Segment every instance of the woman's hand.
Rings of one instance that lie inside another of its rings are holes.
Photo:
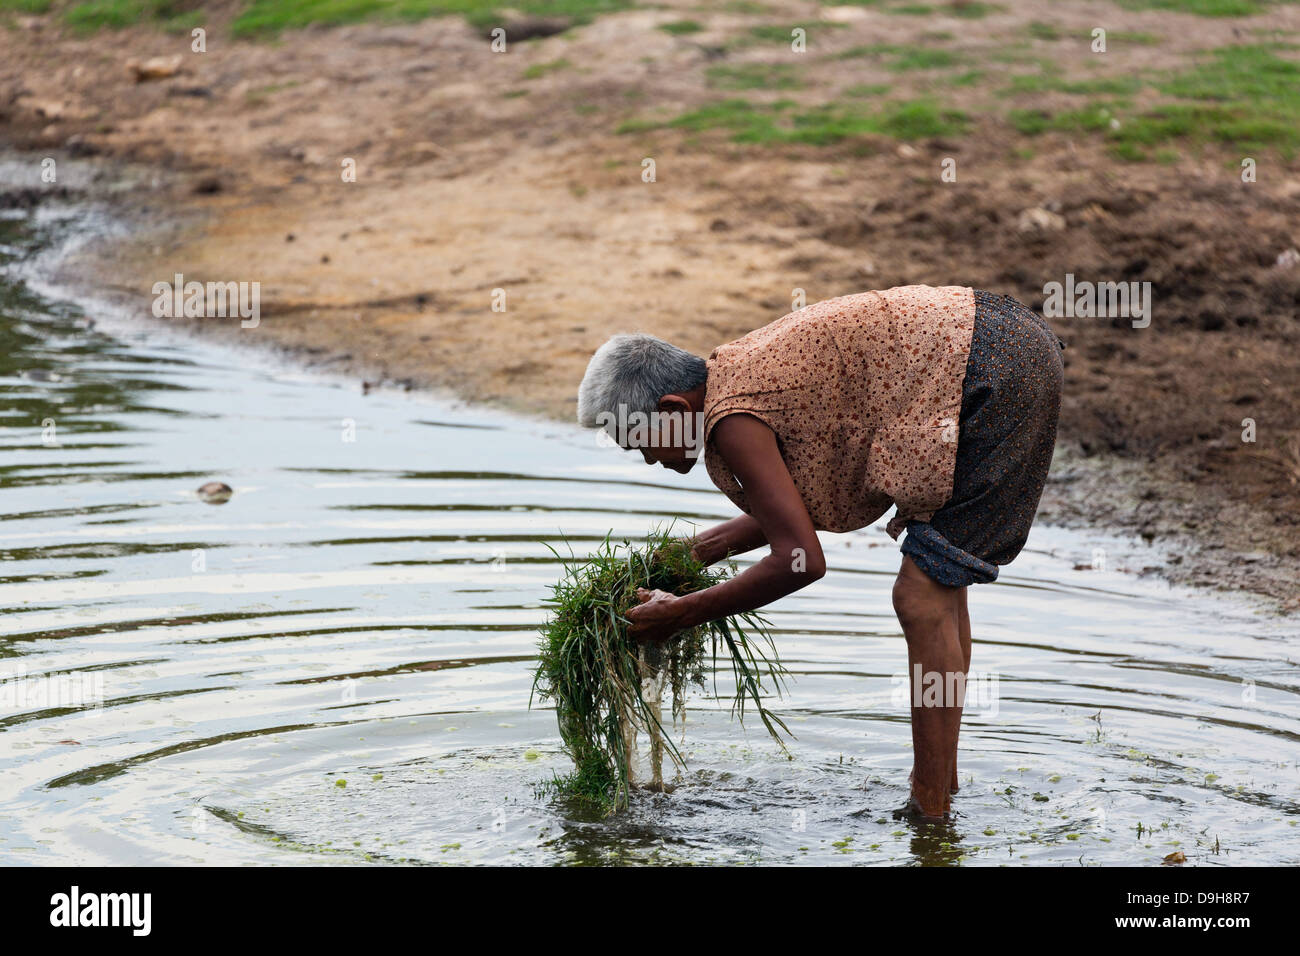
[[[636,594],[640,603],[629,610],[626,615],[632,626],[629,633],[639,642],[663,642],[685,628],[680,598],[668,592],[638,588]]]

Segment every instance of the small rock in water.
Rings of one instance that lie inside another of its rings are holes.
[[[197,490],[198,497],[206,503],[213,504],[222,504],[229,500],[233,493],[232,489],[226,483],[213,481],[205,484]]]

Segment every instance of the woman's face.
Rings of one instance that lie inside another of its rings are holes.
[[[702,417],[695,406],[702,403],[703,387],[698,396],[693,392],[687,395],[666,395],[661,399],[658,411],[643,427],[631,430],[626,449],[639,452],[647,464],[657,464],[684,475],[693,468],[702,450],[700,443],[702,436]]]
[[[689,456],[684,445],[669,446],[662,444],[655,446],[631,449],[640,452],[646,463],[652,465],[657,464],[682,474],[688,473],[694,465],[699,456]]]

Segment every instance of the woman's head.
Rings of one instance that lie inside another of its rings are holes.
[[[698,454],[707,366],[704,360],[651,335],[638,333],[613,336],[593,354],[578,393],[578,422],[585,427],[602,428],[624,448],[640,450],[647,463],[660,463],[683,474],[691,468]]]

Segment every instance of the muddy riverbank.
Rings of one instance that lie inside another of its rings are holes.
[[[1275,600],[1281,609],[1295,610],[1295,582],[1300,575],[1300,561],[1284,551],[1268,549],[1260,515],[1249,501],[1226,498],[1210,506],[1199,483],[1170,476],[1149,463],[1103,453],[1086,454],[1066,436],[1060,444],[1040,509],[1040,521],[1068,528],[1114,533],[1103,555],[1076,554],[1078,570],[1125,571],[1184,584],[1255,593]],[[70,242],[51,250],[32,266],[47,290],[65,289],[129,312],[142,329],[155,328],[172,336],[195,334],[244,349],[276,355],[280,361],[346,382],[359,391],[377,387],[429,390],[448,398],[469,397],[451,380],[419,362],[405,375],[377,357],[370,360],[354,345],[323,346],[321,338],[288,334],[273,320],[268,334],[252,336],[232,322],[217,327],[209,320],[159,320],[140,307],[139,296],[110,282],[98,286],[83,269],[86,262],[99,260],[103,246],[127,240],[139,241],[137,231],[160,237],[176,227],[175,219],[160,223],[149,218],[158,207],[150,203],[120,204],[121,192],[154,188],[147,170],[84,162],[76,165],[75,185],[62,190],[58,197],[8,194],[5,202],[11,207],[74,209],[88,205],[98,211]],[[392,345],[377,333],[375,348],[384,356]],[[530,415],[541,424],[548,417],[533,408]],[[473,401],[484,406],[506,402]]]
[[[256,330],[225,320],[166,320],[225,342],[279,351],[305,366],[368,381],[447,390],[470,401],[557,420],[569,419],[585,358],[609,333],[644,328],[702,353],[788,311],[795,288],[813,299],[910,282],[967,283],[1042,304],[1044,282],[1066,276],[1152,281],[1156,292],[1151,327],[1081,317],[1052,320],[1069,346],[1061,452],[1041,510],[1047,522],[1114,529],[1134,537],[1123,566],[1185,582],[1264,593],[1294,608],[1300,556],[1300,258],[1298,166],[1268,153],[1264,175],[1246,187],[1228,149],[1182,149],[1156,163],[1117,163],[1101,142],[1064,132],[1029,139],[982,105],[999,100],[990,78],[1030,77],[1050,57],[1096,84],[1098,64],[1072,60],[1071,32],[1096,18],[1091,5],[1056,17],[1058,35],[1030,31],[1039,3],[974,21],[861,14],[823,31],[827,52],[781,95],[816,97],[829,76],[891,87],[890,96],[936,95],[975,118],[961,134],[865,135],[835,146],[735,144],[716,130],[653,126],[664,111],[708,106],[770,53],[720,40],[749,28],[722,13],[698,16],[704,31],[687,39],[661,28],[682,11],[625,11],[491,58],[480,32],[455,19],[296,32],[276,44],[229,39],[218,3],[207,54],[189,54],[186,38],[143,27],[85,37],[39,16],[0,32],[0,93],[6,142],[22,148],[27,180],[6,186],[13,204],[92,194],[111,203],[112,232],[66,253],[52,281],[115,297],[149,323],[150,288],[180,272],[189,279],[262,283],[262,321]],[[1239,41],[1237,23],[1104,7],[1119,27],[1164,39],[1116,49],[1104,70],[1175,69],[1199,52]],[[850,57],[865,38],[891,50],[938,48],[959,63],[960,77],[895,69],[894,52]],[[41,183],[41,160],[110,170],[98,184]],[[126,61],[180,51],[185,55],[175,75],[137,83]],[[1282,36],[1300,27],[1289,7],[1251,21]],[[772,16],[822,17],[811,5],[776,6]],[[948,156],[961,168],[955,185],[931,175]],[[655,159],[654,182],[643,181],[644,158]],[[1052,88],[1044,105],[1058,107],[1067,95]],[[1245,421],[1254,422],[1256,442],[1242,441]]]

